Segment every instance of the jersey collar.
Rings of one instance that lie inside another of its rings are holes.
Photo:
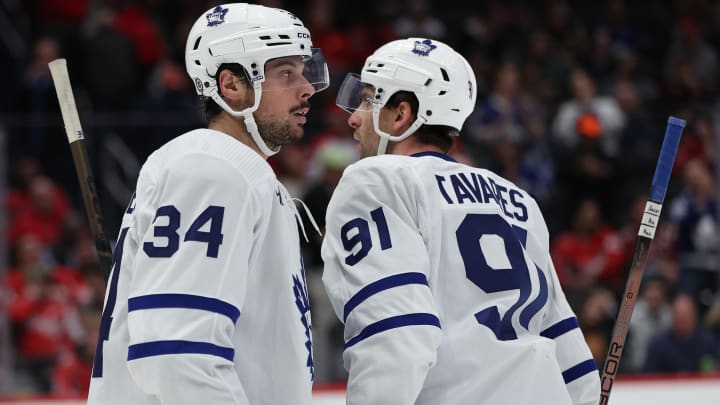
[[[439,153],[440,152],[429,151],[425,151],[423,152],[419,152],[411,155],[412,157],[416,157],[431,156],[437,157],[447,161],[453,162],[457,162],[455,159],[445,154]]]

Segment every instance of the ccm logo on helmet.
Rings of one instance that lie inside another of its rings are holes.
[[[298,32],[297,35],[298,38],[306,39],[310,39],[310,35],[307,33],[302,32]]]

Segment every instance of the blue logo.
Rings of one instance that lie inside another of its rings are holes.
[[[206,19],[207,17],[208,22],[207,26],[210,27],[217,26],[223,23],[226,15],[229,10],[226,8],[222,8],[221,6],[217,6],[212,12],[206,14]]]
[[[302,279],[293,273],[293,290],[295,297],[295,303],[297,308],[300,313],[300,320],[304,328],[306,340],[304,344],[308,354],[306,362],[306,365],[309,369],[311,381],[314,381],[314,362],[312,352],[312,345],[310,313],[310,306],[307,288],[305,284],[304,269],[303,261],[301,256]]]
[[[430,52],[437,48],[437,46],[433,44],[430,39],[426,39],[422,41],[415,41],[414,48],[412,51],[414,53],[421,56],[428,56]]]

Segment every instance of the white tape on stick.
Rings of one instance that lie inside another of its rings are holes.
[[[67,68],[67,64],[66,59],[57,59],[48,64],[53,79],[59,102],[68,140],[71,143],[80,140],[84,138],[72,89]]]

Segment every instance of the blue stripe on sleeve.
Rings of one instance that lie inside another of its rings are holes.
[[[373,295],[388,289],[405,285],[416,284],[429,285],[425,274],[414,272],[409,273],[405,273],[393,275],[376,281],[367,285],[359,291],[352,297],[348,300],[344,307],[343,323],[347,320],[349,313],[361,303]]]
[[[234,358],[234,349],[219,346],[204,342],[196,342],[180,340],[168,340],[166,341],[159,341],[149,342],[132,345],[128,347],[128,361],[147,357],[176,354],[206,354],[220,357],[232,362]]]
[[[576,317],[571,317],[558,322],[551,326],[540,333],[541,336],[551,339],[558,337],[574,329],[579,328],[579,325]]]
[[[409,314],[392,317],[376,322],[366,327],[357,335],[346,342],[345,349],[349,348],[361,341],[369,337],[387,330],[406,326],[421,325],[427,325],[434,326],[441,328],[439,319],[434,315],[427,313],[412,313],[414,314]]]
[[[593,359],[589,359],[574,366],[562,372],[562,375],[565,382],[567,384],[585,375],[597,370],[597,365]]]
[[[182,308],[203,310],[220,314],[229,317],[234,324],[240,316],[240,311],[234,306],[226,302],[213,298],[201,296],[185,294],[154,294],[130,298],[128,301],[128,312],[139,310],[162,308]]]

